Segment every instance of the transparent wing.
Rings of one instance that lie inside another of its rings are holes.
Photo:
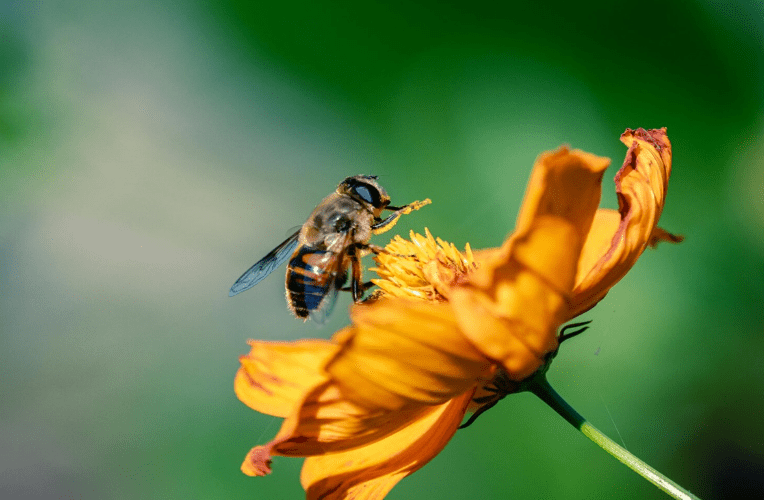
[[[339,292],[339,288],[333,284],[328,291],[327,294],[322,301],[318,309],[310,310],[309,315],[310,319],[318,325],[323,325],[327,320],[333,310],[337,300]]]
[[[348,274],[345,252],[336,259],[336,266],[332,271],[332,281],[325,295],[318,308],[310,311],[309,316],[317,325],[323,325],[331,314],[336,304],[339,292],[346,283],[348,278]]]
[[[299,229],[273,250],[247,270],[232,286],[229,292],[229,296],[233,296],[249,289],[261,281],[283,263],[291,256],[298,244]]]

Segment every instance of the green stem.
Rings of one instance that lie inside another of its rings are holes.
[[[537,396],[553,409],[561,416],[599,446],[643,477],[674,498],[684,500],[699,500],[699,499],[622,447],[617,444],[588,422],[565,401],[550,385],[547,380],[545,374],[541,373],[524,382],[524,388]]]

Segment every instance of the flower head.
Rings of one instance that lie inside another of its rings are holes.
[[[252,351],[242,358],[234,387],[240,399],[255,410],[285,418],[275,439],[251,450],[241,469],[249,475],[269,474],[272,455],[306,456],[301,479],[309,499],[382,498],[399,480],[418,469],[440,452],[458,428],[466,412],[494,403],[545,365],[558,348],[558,330],[563,323],[594,306],[633,265],[646,247],[660,240],[681,240],[657,227],[671,168],[671,148],[664,129],[625,131],[622,140],[629,148],[625,162],[615,178],[620,210],[598,209],[602,175],[610,160],[565,147],[541,155],[535,164],[514,233],[498,248],[472,253],[468,245],[463,253],[425,231],[425,237],[412,233],[410,242],[396,237],[377,259],[380,290],[372,303],[352,306],[352,325],[338,332],[330,341],[251,342]]]

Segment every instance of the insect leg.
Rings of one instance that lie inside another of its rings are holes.
[[[359,288],[360,288],[362,292],[364,292],[373,286],[375,285],[372,281],[368,281],[363,283],[359,283]],[[339,288],[340,291],[344,291],[347,292],[352,291],[352,286],[345,286],[341,288]]]
[[[379,221],[372,225],[372,231],[377,234],[384,232],[390,229],[394,226],[398,218],[404,213],[399,210],[394,212],[386,218]]]
[[[367,283],[362,283],[362,271],[360,258],[358,256],[355,246],[351,246],[349,250],[349,254],[352,264],[351,293],[352,291],[353,302],[361,302],[363,294],[367,287],[366,288]]]
[[[407,214],[414,210],[417,210],[423,206],[432,203],[429,199],[422,201],[417,201],[402,207],[391,207],[389,206],[384,209],[393,211],[394,212],[384,219],[375,220],[375,222],[372,226],[372,230],[375,234],[379,234],[392,228],[395,224],[400,216]]]

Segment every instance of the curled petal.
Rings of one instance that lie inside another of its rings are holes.
[[[468,392],[441,405],[428,407],[427,411],[396,433],[363,447],[342,452],[307,458],[302,470],[301,481],[307,493],[307,500],[340,500],[344,499],[367,500],[383,498],[398,481],[422,467],[441,451],[454,434],[464,415],[472,394]]]
[[[542,154],[535,164],[514,234],[500,249],[479,254],[480,267],[470,275],[470,283],[451,290],[451,302],[461,329],[467,337],[487,358],[500,361],[511,380],[522,380],[538,369],[547,354],[557,348],[556,330],[565,321],[579,257],[600,200],[602,175],[610,160],[576,150],[561,148],[557,152]]]
[[[657,224],[663,209],[671,168],[672,152],[665,128],[657,130],[645,130],[640,128],[635,131],[628,129],[620,138],[629,148],[623,165],[614,178],[619,202],[619,211],[599,209],[587,238],[578,267],[574,292],[571,301],[571,311],[566,319],[572,318],[591,308],[606,295],[610,288],[618,282],[634,264],[647,246],[662,241],[681,241],[681,237],[675,236],[658,228]]]
[[[307,340],[295,342],[280,342],[250,341],[250,353],[240,358],[241,366],[236,375],[233,389],[240,400],[258,412],[284,418],[293,412],[309,390],[319,385],[328,378],[322,367],[339,351],[339,346],[333,343],[321,340]]]

